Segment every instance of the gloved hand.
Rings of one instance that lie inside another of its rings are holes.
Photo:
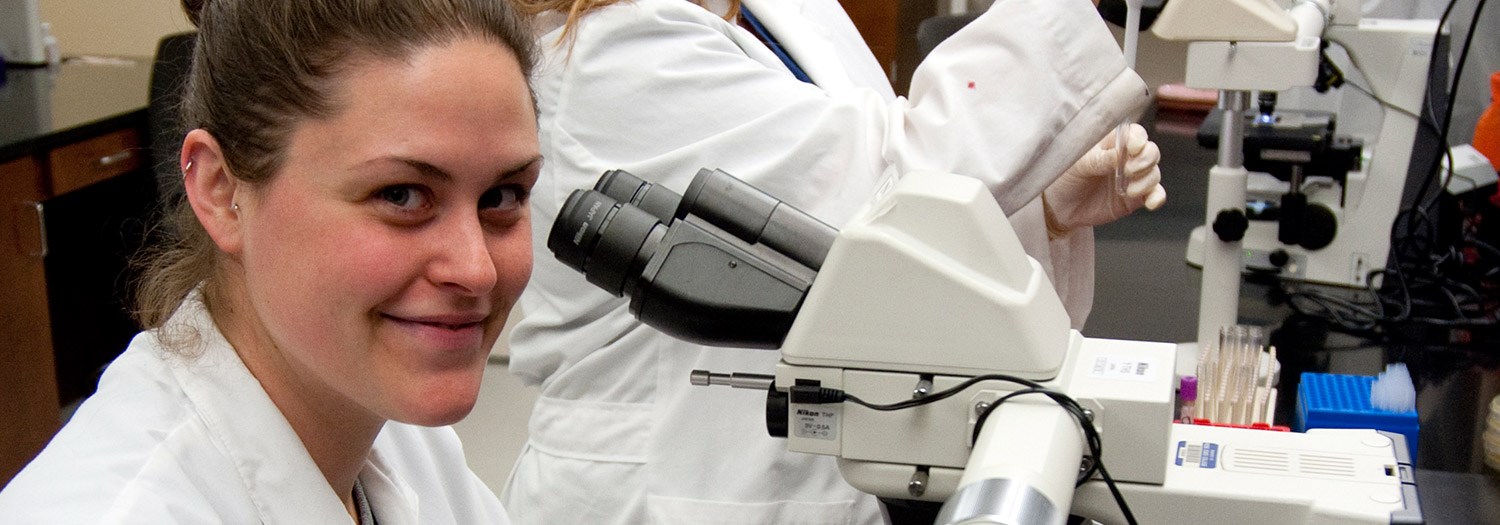
[[[1156,144],[1148,139],[1147,131],[1136,123],[1127,128],[1125,175],[1129,181],[1126,195],[1120,196],[1114,190],[1112,179],[1117,161],[1115,132],[1112,132],[1087,152],[1042,193],[1049,237],[1054,239],[1065,235],[1073,229],[1104,224],[1125,216],[1143,205],[1150,210],[1158,209],[1166,201],[1166,191],[1160,184],[1161,176],[1159,168],[1160,152]]]

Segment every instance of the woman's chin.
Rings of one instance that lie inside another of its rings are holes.
[[[463,419],[472,411],[476,403],[480,384],[476,381],[471,387],[465,385],[455,388],[455,385],[449,385],[439,391],[430,391],[416,397],[410,398],[409,403],[391,419],[405,423],[423,426],[439,426],[450,425]]]

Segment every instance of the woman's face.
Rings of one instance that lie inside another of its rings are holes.
[[[540,170],[536,121],[527,85],[513,54],[502,46],[478,39],[461,39],[448,44],[424,47],[403,60],[364,58],[337,77],[332,99],[339,109],[335,117],[301,122],[292,131],[282,167],[268,183],[250,192],[248,205],[242,202],[243,246],[240,258],[248,300],[270,349],[262,348],[283,380],[314,408],[361,407],[379,418],[427,425],[448,424],[464,417],[474,404],[488,353],[530,275],[532,262],[527,196]]]

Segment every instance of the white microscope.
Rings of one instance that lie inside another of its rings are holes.
[[[888,182],[843,230],[835,230],[719,170],[702,170],[682,196],[621,171],[606,173],[593,189],[573,192],[552,228],[547,246],[564,262],[607,291],[629,297],[632,314],[673,336],[706,344],[780,349],[782,359],[774,376],[694,371],[694,383],[755,389],[767,396],[767,430],[794,451],[837,456],[843,477],[856,488],[882,497],[944,502],[937,523],[1063,524],[1071,513],[1105,523],[1422,523],[1413,470],[1402,437],[1370,430],[1314,430],[1306,434],[1173,423],[1175,345],[1086,338],[1069,328],[1068,317],[1040,265],[1025,255],[1003,212],[980,182],[952,174],[912,173]]]
[[[1289,279],[1364,288],[1372,274],[1386,268],[1391,227],[1399,209],[1410,166],[1438,23],[1434,20],[1362,19],[1360,0],[1293,0],[1290,8],[1271,0],[1170,0],[1155,21],[1151,31],[1165,40],[1189,41],[1186,82],[1189,87],[1221,90],[1217,164],[1210,172],[1206,223],[1193,231],[1186,258],[1203,269],[1198,342],[1206,345],[1222,326],[1236,323],[1241,271],[1247,268]],[[1350,59],[1343,69],[1390,107],[1345,89],[1342,98],[1312,96],[1309,88],[1341,74],[1323,56],[1329,42],[1340,44]],[[1320,114],[1271,112],[1269,107],[1247,112],[1250,92],[1259,92],[1263,101],[1282,93],[1277,109],[1339,106],[1338,111]]]

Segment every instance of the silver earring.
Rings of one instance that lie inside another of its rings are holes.
[[[240,208],[238,204],[236,203],[232,203],[232,210],[236,211],[236,212],[240,210]]]
[[[193,165],[193,161],[189,160],[183,167],[182,172],[186,176],[188,172],[192,169]]]

